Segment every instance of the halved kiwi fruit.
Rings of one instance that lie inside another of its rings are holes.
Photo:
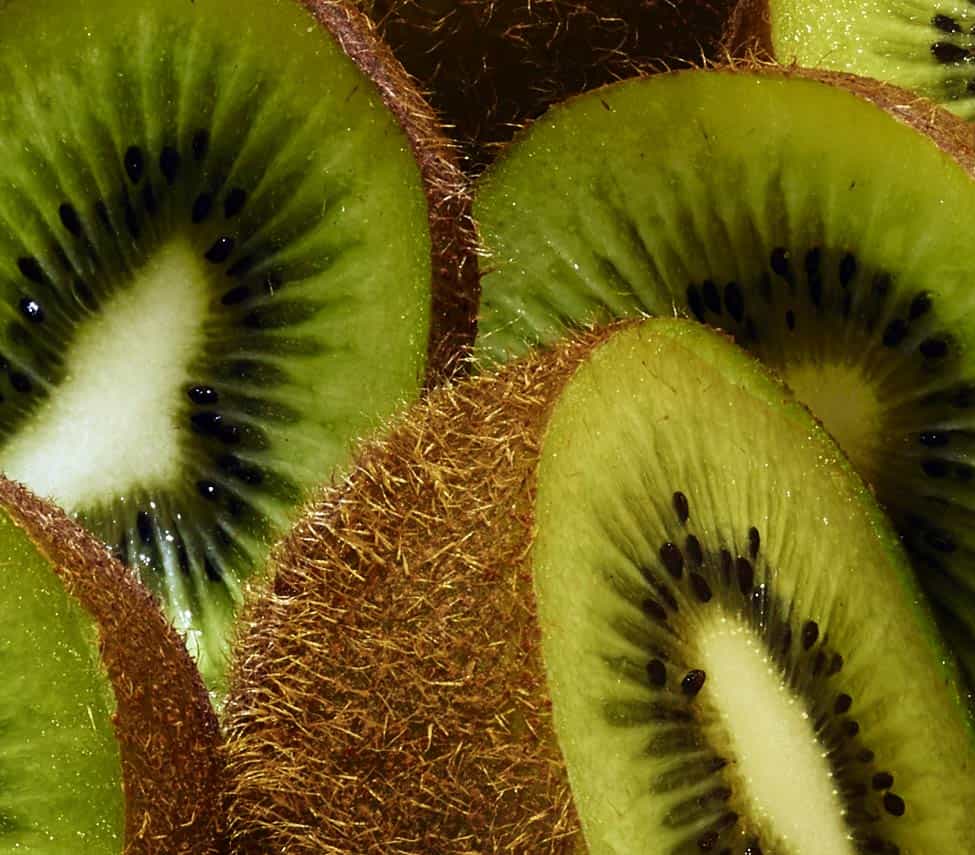
[[[0,852],[60,855],[67,853],[215,853],[223,850],[223,756],[219,729],[204,686],[183,644],[146,590],[101,544],[58,510],[12,482],[0,478],[0,615],[0,662],[3,676],[0,697]]]
[[[425,89],[431,101],[467,152],[469,169],[478,170],[493,158],[499,143],[507,142],[517,128],[563,98],[639,72],[698,63],[717,56],[724,26],[729,18],[734,0],[698,0],[680,3],[669,0],[357,0],[357,4],[373,18],[383,38]]]
[[[892,83],[926,96],[967,119],[975,118],[975,6],[965,0],[812,0],[739,0],[729,17],[724,43],[732,52],[773,57],[785,64],[796,62],[802,65],[852,73]]]
[[[0,468],[62,504],[143,575],[216,683],[222,666],[227,628],[244,584],[309,490],[346,461],[352,440],[416,397],[425,379],[442,375],[472,333],[473,278],[461,181],[428,109],[360,14],[330,0],[200,0],[168,4],[146,0],[100,0],[66,5],[58,0],[10,0],[0,16],[0,119],[6,129],[0,148]]]
[[[486,249],[479,354],[485,360],[503,360],[574,326],[615,316],[682,313],[723,329],[776,370],[830,431],[887,508],[945,618],[975,650],[975,326],[971,271],[975,270],[973,153],[967,124],[925,101],[870,81],[839,75],[744,68],[679,72],[610,86],[554,109],[522,136],[480,182],[474,213]]]
[[[975,826],[968,805],[974,795],[972,731],[955,676],[888,519],[827,434],[767,371],[722,335],[687,320],[651,320],[584,336],[428,397],[383,441],[368,445],[345,485],[325,493],[275,554],[273,588],[248,611],[226,711],[231,775],[231,832],[242,852],[588,852],[624,855],[971,852]]]

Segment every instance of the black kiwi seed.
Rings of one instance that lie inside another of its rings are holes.
[[[688,305],[697,320],[703,323],[705,320],[705,309],[703,301],[700,294],[694,285],[689,285],[686,293]]]
[[[73,235],[77,237],[81,235],[82,229],[80,220],[76,210],[71,204],[66,202],[59,205],[59,217],[64,227]]]
[[[762,850],[757,840],[753,840],[748,843],[744,850],[743,855],[763,855]]]
[[[943,478],[949,474],[949,468],[946,462],[936,459],[927,459],[921,462],[921,467],[924,473],[930,477],[935,478]]]
[[[194,135],[192,142],[192,149],[194,158],[198,161],[202,160],[206,156],[209,145],[209,133],[205,130],[199,130]]]
[[[802,634],[802,642],[804,650],[809,650],[819,638],[819,629],[818,625],[815,621],[809,620],[803,625]]]
[[[909,316],[910,320],[915,320],[921,317],[930,310],[932,303],[930,295],[926,292],[921,292],[913,299],[909,309]]]
[[[103,200],[98,200],[95,204],[94,209],[98,218],[107,229],[113,230],[113,227],[107,206]]]
[[[45,284],[46,278],[44,272],[37,259],[33,257],[20,257],[17,262],[17,266],[23,276],[29,280],[37,284]]]
[[[214,482],[202,480],[197,482],[197,488],[200,495],[209,500],[214,501],[220,498],[221,494],[220,488]]]
[[[141,181],[144,171],[144,158],[142,150],[137,146],[131,146],[125,151],[124,162],[125,170],[130,180],[133,184],[137,184]]]
[[[218,393],[213,388],[208,386],[197,385],[191,387],[187,390],[187,394],[190,400],[194,403],[202,405],[209,405],[217,403],[218,399]]]
[[[945,14],[938,14],[933,17],[931,22],[934,27],[942,32],[951,33],[956,33],[961,32],[961,27],[955,19]]]
[[[246,192],[240,188],[233,188],[226,197],[224,203],[224,209],[225,217],[229,219],[239,214],[243,209],[245,205],[247,196]]]
[[[748,537],[749,539],[749,552],[752,559],[757,557],[760,547],[761,540],[759,530],[754,526],[749,529]]]
[[[673,493],[673,505],[679,521],[682,524],[686,523],[689,518],[689,504],[686,495],[679,491]]]
[[[706,674],[703,670],[697,669],[693,669],[687,673],[681,682],[681,689],[684,694],[689,697],[694,697],[699,693],[706,680]]]
[[[899,817],[904,815],[906,807],[905,803],[902,798],[893,793],[887,792],[883,798],[884,809],[891,815]]]
[[[191,219],[194,224],[199,224],[205,221],[209,215],[212,208],[212,196],[206,193],[202,193],[198,195],[193,204],[191,214]]]
[[[948,352],[948,344],[944,339],[933,337],[921,342],[919,349],[924,358],[930,360],[935,360],[944,358]]]
[[[842,715],[848,712],[852,705],[852,697],[846,693],[842,693],[838,695],[834,704],[834,712],[838,715]]]
[[[857,273],[857,263],[855,257],[851,254],[847,253],[841,260],[839,267],[839,276],[842,287],[847,288]]]
[[[772,252],[770,256],[770,265],[773,271],[779,276],[791,281],[792,277],[791,269],[789,261],[790,255],[788,251],[783,247],[777,247]]]
[[[751,564],[745,557],[739,557],[736,561],[736,568],[739,588],[742,594],[747,595],[751,593],[754,583],[754,572]]]
[[[858,761],[865,764],[871,763],[875,760],[875,755],[873,751],[869,749],[862,749],[856,756]]]
[[[660,622],[665,622],[667,619],[667,610],[659,603],[652,599],[645,599],[642,603],[642,609],[648,616]]]
[[[725,304],[729,313],[735,321],[740,323],[744,317],[744,298],[740,286],[735,282],[731,282],[726,285],[724,293]]]
[[[245,301],[252,296],[252,292],[247,286],[241,285],[227,291],[221,298],[221,303],[227,306],[236,305]]]
[[[964,48],[948,42],[937,42],[931,45],[932,53],[938,61],[944,64],[956,64],[968,60],[970,56],[968,51]]]
[[[893,786],[894,778],[889,772],[879,772],[872,777],[871,784],[874,790],[886,790]]]
[[[205,258],[212,263],[225,263],[233,251],[235,244],[234,238],[225,235],[217,238],[211,247],[205,254]]]
[[[39,303],[33,298],[25,297],[19,301],[19,309],[21,313],[26,319],[32,323],[38,324],[43,322],[45,318],[45,314],[43,309]]]
[[[786,311],[786,322],[787,326],[790,331],[794,331],[796,326],[795,312],[791,309],[790,309]]]
[[[666,542],[660,547],[659,554],[661,560],[668,571],[673,578],[678,579],[682,577],[684,562],[683,556],[679,548],[673,542]]]
[[[30,378],[25,373],[15,371],[10,373],[9,377],[11,384],[15,390],[22,394],[27,394],[31,392],[33,388],[33,384]]]
[[[162,150],[160,154],[159,164],[160,170],[169,185],[174,184],[178,176],[181,163],[181,156],[177,149],[170,146],[165,146]]]
[[[841,671],[844,663],[843,657],[837,653],[833,655],[828,671],[828,676],[835,675]]]
[[[685,544],[685,550],[691,563],[699,567],[703,562],[703,550],[697,537],[693,535],[688,535]]]
[[[857,735],[860,730],[860,726],[858,722],[854,720],[844,722],[843,729],[846,736],[851,738]]]
[[[701,602],[709,602],[712,598],[712,591],[705,578],[698,573],[692,573],[689,578],[695,594]]]
[[[898,346],[908,334],[908,326],[907,322],[899,318],[895,318],[889,322],[885,330],[882,338],[882,342],[885,347],[892,348]]]
[[[708,280],[702,284],[702,293],[705,306],[712,312],[716,314],[720,314],[722,310],[721,299],[714,281]]]
[[[142,542],[147,545],[151,544],[153,537],[153,532],[150,515],[144,510],[140,510],[137,514],[136,521],[136,525],[139,536]]]
[[[653,659],[647,665],[647,671],[651,684],[657,687],[663,688],[666,684],[667,673],[665,664],[660,659]]]
[[[922,432],[919,436],[919,440],[922,445],[930,448],[943,447],[949,445],[949,434],[942,432],[931,431],[927,432]]]

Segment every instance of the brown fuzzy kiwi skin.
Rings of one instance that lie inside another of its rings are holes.
[[[463,357],[470,351],[475,335],[479,285],[468,183],[458,165],[453,143],[447,138],[435,113],[422,97],[416,83],[377,34],[369,18],[349,4],[335,0],[299,0],[339,43],[349,57],[377,87],[386,106],[393,114],[407,136],[420,169],[427,198],[432,247],[433,296],[426,382],[431,385],[465,368],[467,364]]]
[[[125,855],[217,855],[226,851],[222,795],[225,786],[223,742],[209,697],[180,637],[167,622],[154,599],[126,568],[110,556],[106,548],[55,506],[36,497],[24,487],[0,476],[0,503],[48,559],[67,590],[92,617],[98,628],[102,661],[114,691],[116,703],[114,722],[119,744],[126,804]]]
[[[238,853],[522,853],[567,853],[585,850],[551,720],[528,555],[533,525],[534,479],[543,427],[558,392],[584,358],[620,325],[599,332],[591,332],[508,366],[499,373],[440,388],[405,415],[385,438],[365,446],[353,473],[339,486],[326,490],[274,553],[272,589],[248,604],[239,627],[225,716],[230,774],[229,832]]]
[[[774,59],[774,50],[772,46],[770,12],[767,0],[738,0],[731,12],[721,39],[721,44],[724,51],[733,56],[743,57],[748,56],[770,61]]]
[[[735,0],[437,0],[353,0],[376,21],[380,32],[409,71],[421,82],[432,103],[453,128],[467,155],[469,172],[478,173],[519,128],[565,98],[616,80],[663,69],[697,64],[717,57],[720,35]]]

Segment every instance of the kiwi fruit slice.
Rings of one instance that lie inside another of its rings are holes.
[[[223,849],[222,789],[224,784],[222,744],[208,694],[185,647],[145,588],[101,544],[60,510],[0,476],[0,561],[4,581],[0,589],[0,660],[3,672],[0,712],[0,852],[63,853],[216,853]]]
[[[245,583],[275,538],[287,528],[308,490],[346,462],[353,439],[417,396],[426,379],[444,374],[462,343],[472,338],[473,279],[461,180],[429,111],[362,15],[338,3],[285,0],[199,0],[195,2],[10,0],[0,16],[0,117],[9,131],[0,143],[0,313],[0,469],[65,507],[139,571],[188,640],[209,678],[219,683],[228,628]]]
[[[926,96],[966,119],[975,117],[975,9],[970,2],[930,0],[778,0],[739,0],[729,17],[724,42],[731,53],[772,57],[782,62],[847,72],[889,82]]]
[[[506,359],[580,324],[618,316],[683,314],[723,329],[777,371],[830,431],[891,514],[923,577],[922,583],[970,646],[975,632],[975,372],[969,359],[975,328],[970,282],[975,256],[969,235],[975,207],[969,127],[961,119],[882,84],[842,75],[745,67],[677,72],[613,85],[556,107],[524,134],[482,179],[476,194],[475,217],[485,248],[481,332],[475,350],[485,362]],[[828,135],[822,131],[822,116],[830,116]]]
[[[227,709],[231,837],[247,852],[410,852],[775,853],[969,852],[975,833],[968,803],[974,793],[972,728],[951,666],[892,527],[832,440],[771,374],[726,337],[691,321],[655,319],[587,334],[429,396],[386,439],[368,446],[344,486],[326,492],[275,553],[272,590],[249,607],[236,654]]]
[[[734,4],[732,0],[697,0],[683,3],[670,0],[358,0],[357,5],[368,13],[405,67],[418,79],[433,104],[462,145],[471,171],[479,171],[516,129],[566,97],[641,72],[696,63],[718,56],[722,34]]]

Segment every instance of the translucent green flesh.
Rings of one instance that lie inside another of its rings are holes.
[[[685,321],[652,321],[614,336],[577,372],[553,410],[538,471],[537,536],[532,557],[555,725],[591,853],[682,855],[710,851],[744,852],[749,844],[779,855],[867,851],[970,852],[975,831],[968,806],[975,793],[972,734],[957,689],[896,537],[872,499],[820,427],[754,362],[724,339]],[[748,664],[740,645],[749,644],[762,662]],[[696,669],[705,670],[698,693],[689,690]],[[835,814],[826,812],[834,789],[838,803]],[[686,514],[678,512],[677,492],[686,499]]]
[[[943,609],[954,610],[952,599],[938,599],[944,577],[975,592],[975,375],[967,353],[975,335],[975,295],[969,282],[975,254],[970,234],[975,215],[975,186],[961,169],[926,139],[859,98],[821,83],[739,73],[691,72],[613,86],[554,110],[522,138],[481,184],[474,212],[489,253],[485,269],[479,350],[484,359],[506,359],[588,320],[639,314],[685,314],[723,328],[782,375],[825,423],[892,515],[928,588]],[[970,639],[975,633],[975,613],[964,613]]]
[[[352,441],[416,394],[423,377],[430,319],[430,246],[425,195],[408,141],[368,82],[311,16],[295,0],[209,0],[168,4],[123,0],[65,5],[55,0],[12,0],[0,15],[0,122],[11,131],[0,142],[0,395],[0,465],[65,504],[130,562],[162,597],[213,681],[221,667],[229,621],[245,580],[292,518],[304,494],[346,462]]]
[[[777,58],[786,64],[795,60],[801,65],[849,72],[896,84],[923,94],[965,118],[975,117],[975,6],[966,0],[768,0],[773,48]]]
[[[0,615],[0,667],[4,676],[0,684],[0,851],[60,855],[77,852],[121,853],[124,828],[124,805],[119,754],[111,719],[114,709],[113,693],[99,660],[97,630],[89,616],[68,596],[48,561],[4,512],[0,512]]]

